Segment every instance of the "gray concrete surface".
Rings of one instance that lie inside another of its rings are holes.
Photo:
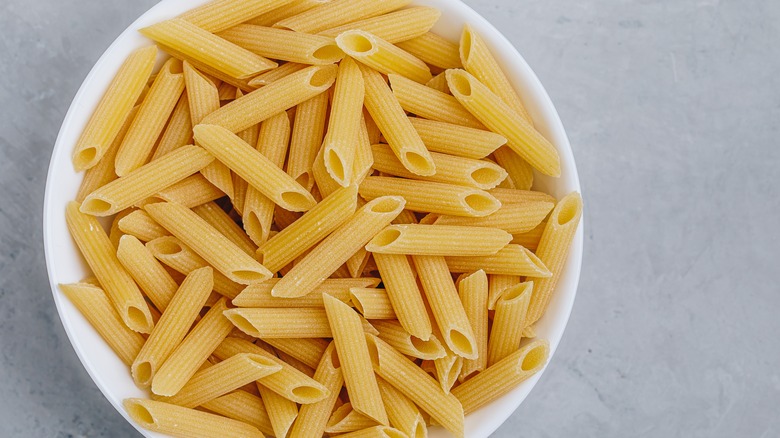
[[[578,162],[586,199],[587,241],[581,288],[570,325],[553,364],[527,401],[494,437],[780,437],[780,317],[780,287],[777,283],[780,204],[780,131],[780,3],[770,0],[739,1],[717,0],[466,0],[515,42],[547,87],[568,130]],[[156,1],[2,0],[0,8],[0,328],[0,437],[62,437],[137,436],[107,403],[81,367],[58,320],[47,284],[41,240],[41,208],[48,157],[65,111],[87,71],[117,34]]]

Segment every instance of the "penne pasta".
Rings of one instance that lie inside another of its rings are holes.
[[[266,267],[275,272],[291,262],[339,227],[353,215],[356,209],[357,195],[357,189],[354,185],[339,189],[316,205],[299,219],[283,229],[280,233],[272,237],[258,250],[258,255]]]
[[[157,371],[152,379],[151,389],[154,394],[162,396],[172,396],[178,393],[198,370],[217,347],[227,336],[233,328],[229,320],[222,315],[227,308],[224,297],[214,304],[169,356]]]
[[[188,408],[181,407],[168,403],[136,398],[123,400],[123,405],[130,418],[145,429],[160,433],[169,434],[176,436],[194,436],[206,438],[252,438],[261,438],[265,436],[257,429],[246,423],[221,416]]]
[[[324,149],[320,148],[315,158],[312,168],[312,175],[315,181],[317,190],[323,198],[329,196],[342,186],[330,176],[325,166],[324,159]]]
[[[423,118],[482,130],[486,127],[475,117],[453,96],[436,90],[399,75],[391,74],[387,76],[390,82],[393,94],[402,108],[406,111]]]
[[[464,359],[458,380],[462,382],[474,374],[482,371],[487,367],[488,351],[488,277],[482,269],[470,274],[461,276],[457,285],[460,298],[465,312],[473,330],[478,353],[476,359]]]
[[[372,236],[389,224],[400,212],[404,208],[405,202],[401,197],[380,197],[368,203],[358,211],[314,248],[277,283],[272,290],[272,295],[279,297],[288,297],[292,298],[307,295],[340,267],[347,259],[365,245]]]
[[[469,359],[476,359],[478,354],[475,336],[452,279],[444,257],[438,256],[412,256],[413,261],[417,270],[424,293],[444,342],[451,351],[459,356]]]
[[[263,26],[270,26],[284,19],[301,13],[332,0],[295,0],[285,5],[274,9],[249,20],[246,23]]]
[[[125,235],[120,238],[117,253],[117,257],[127,271],[139,286],[146,296],[159,311],[164,312],[179,287],[177,283],[144,245],[136,237]]]
[[[119,220],[118,223],[119,230],[123,233],[133,236],[142,241],[147,242],[156,238],[170,235],[165,229],[158,224],[143,210],[134,210]]]
[[[510,177],[515,189],[528,190],[532,187],[534,178],[533,171],[533,167],[524,160],[507,146],[502,146],[495,151],[493,155],[497,163],[506,170]]]
[[[185,61],[183,64],[184,77],[186,86],[186,91],[190,108],[190,115],[192,126],[199,124],[204,117],[220,108],[220,99],[219,92],[216,85],[209,79],[195,69],[189,62]]]
[[[336,352],[335,345],[332,341],[322,355],[313,378],[328,390],[327,397],[318,402],[301,406],[298,417],[290,430],[289,438],[319,438],[323,435],[329,418],[337,400],[340,391],[344,383],[341,365]]]
[[[249,284],[266,280],[272,276],[271,272],[247,254],[221,233],[191,210],[173,203],[164,202],[146,205],[145,209],[154,219],[201,257],[208,261],[214,268],[233,281],[243,284]]]
[[[431,377],[414,363],[406,358],[383,341],[371,335],[365,335],[374,370],[380,377],[407,397],[446,429],[458,437],[463,437],[464,421],[463,408],[453,394],[447,394],[442,391],[440,385]]]
[[[485,190],[494,188],[507,177],[507,172],[499,166],[488,161],[478,160],[433,152],[429,153],[437,170],[434,175],[426,176],[420,176],[408,171],[402,163],[398,160],[390,147],[383,144],[373,144],[371,148],[374,162],[373,168],[386,174],[412,179],[453,184],[478,188]]]
[[[192,208],[193,212],[228,239],[245,253],[251,257],[253,257],[256,251],[256,247],[251,240],[240,226],[233,222],[232,218],[213,202],[209,202]]]
[[[215,200],[225,196],[225,193],[212,184],[200,174],[197,173],[179,182],[159,191],[152,199],[154,201],[163,201],[174,202],[188,208],[192,208]]]
[[[510,204],[523,203],[535,201],[547,202],[555,204],[558,200],[556,198],[546,193],[538,191],[522,190],[502,188],[495,188],[488,191],[503,203]]]
[[[373,172],[374,160],[372,152],[370,139],[365,117],[361,114],[361,121],[358,133],[352,173],[352,183],[359,185],[367,176]]]
[[[327,279],[309,294],[299,298],[279,298],[271,295],[272,289],[280,279],[273,278],[261,283],[248,286],[231,302],[236,307],[274,307],[278,308],[287,307],[301,308],[306,307],[323,307],[322,295],[328,294],[344,302],[349,302],[351,298],[350,288],[365,288],[376,287],[380,280],[376,278],[361,278]]]
[[[439,35],[428,32],[412,39],[397,43],[397,46],[420,59],[426,63],[443,69],[458,68],[462,67],[458,45],[451,42]]]
[[[397,429],[381,425],[379,426],[375,426],[365,429],[349,433],[338,435],[338,437],[347,438],[404,438],[407,436]]]
[[[549,343],[545,340],[530,342],[518,350],[497,363],[471,378],[452,390],[452,394],[459,400],[466,415],[505,394],[530,377],[544,368],[549,357]]]
[[[530,274],[528,280],[534,280],[534,291],[532,295],[527,317],[526,325],[530,325],[536,322],[544,314],[568,256],[569,250],[582,217],[582,200],[579,193],[573,192],[560,200],[550,215],[544,230],[536,252],[537,256],[548,268],[551,275],[546,277]]]
[[[513,353],[519,348],[522,337],[527,312],[534,286],[533,280],[505,289],[496,303],[488,350],[488,366],[493,365]]]
[[[300,71],[310,66],[308,65],[291,62],[287,62],[274,69],[265,72],[251,79],[248,83],[248,85],[258,88],[263,86],[268,85],[292,74]]]
[[[405,395],[381,378],[377,378],[378,385],[387,411],[390,424],[410,438],[427,438],[427,433],[426,422],[415,404],[408,399]]]
[[[434,336],[430,336],[429,339],[425,340],[410,334],[397,322],[392,320],[383,321],[377,320],[372,322],[379,333],[378,337],[403,354],[415,358],[426,360],[432,360],[444,357],[447,353],[438,339]]]
[[[355,410],[380,424],[387,424],[388,420],[377,384],[363,330],[359,316],[346,304],[326,294],[323,299],[328,320],[334,341],[352,406]]]
[[[440,216],[435,222],[436,225],[449,225],[475,227],[489,227],[502,230],[512,234],[521,234],[532,230],[542,222],[547,216],[554,206],[554,203],[543,201],[531,201],[531,202],[508,204],[503,204],[494,214],[479,218],[469,218],[454,216]]]
[[[187,21],[175,18],[152,25],[138,30],[141,34],[168,48],[180,53],[189,59],[195,60],[231,77],[239,79],[243,79],[258,73],[277,67],[276,63],[246,50],[227,41]],[[199,70],[209,73],[201,68],[196,65]]]
[[[218,36],[261,56],[278,60],[310,65],[321,65],[330,64],[340,61],[346,54],[337,46],[332,38],[282,29],[246,24],[241,24],[218,33]]]
[[[204,267],[193,271],[187,276],[180,287],[174,291],[174,294],[138,355],[132,363],[131,372],[134,382],[140,387],[149,387],[158,371],[184,339],[210,295],[213,285],[213,270],[209,267]]]
[[[291,0],[213,0],[197,8],[190,10],[180,17],[209,32],[215,33],[227,29],[231,28],[245,21],[256,17],[271,11],[280,7],[286,6],[291,3]]]
[[[445,356],[434,360],[434,365],[436,377],[442,388],[445,393],[450,393],[450,390],[457,381],[462,371],[462,369],[464,358],[450,351],[449,350]]]
[[[414,117],[409,117],[410,121],[428,149],[433,152],[475,159],[481,159],[487,156],[506,143],[506,138],[492,132],[445,122]]]
[[[542,221],[538,226],[531,230],[525,233],[517,234],[513,235],[513,239],[511,243],[516,244],[523,246],[532,251],[537,251],[540,240],[544,230],[546,226],[546,221]]]
[[[128,328],[109,300],[104,291],[98,286],[86,283],[77,283],[75,284],[60,284],[60,289],[71,302],[87,320],[109,346],[126,365],[131,365],[144,343],[143,337],[138,333]]]
[[[148,306],[136,284],[117,258],[114,246],[95,217],[79,212],[79,203],[69,202],[66,208],[66,220],[68,228],[82,255],[104,289],[107,295],[125,324],[131,329],[140,333],[150,333],[153,324]]]
[[[123,63],[116,75],[108,85],[107,89],[90,118],[76,143],[72,158],[73,164],[76,171],[86,170],[96,165],[106,153],[117,136],[143,90],[152,71],[157,53],[157,47],[151,46],[138,49],[131,53]]]
[[[370,176],[366,178],[359,187],[359,194],[365,199],[370,200],[382,196],[401,196],[407,201],[406,208],[416,212],[426,212],[462,216],[480,217],[489,215],[498,210],[501,205],[499,201],[487,192],[477,189],[435,182],[419,181],[398,178]]]
[[[333,412],[326,425],[325,433],[333,434],[343,434],[369,428],[375,426],[377,422],[353,409],[351,403],[345,403],[339,407]]]
[[[195,146],[187,146],[178,149],[155,161],[145,165],[124,176],[119,178],[89,194],[85,199],[80,208],[82,212],[97,216],[109,216],[136,204],[161,190],[186,178],[204,167],[214,160],[213,156],[202,148]]]
[[[286,437],[290,428],[297,417],[298,413],[298,405],[294,402],[285,398],[262,385],[257,383],[257,387],[260,394],[265,403],[266,409],[273,428],[275,437]]]
[[[283,208],[294,211],[305,211],[313,207],[316,202],[309,192],[266,157],[225,128],[215,125],[207,125],[201,124],[194,128],[196,140],[254,188]]]
[[[286,339],[268,339],[264,341],[278,351],[277,354],[286,354],[294,358],[309,367],[316,368],[329,343],[324,339],[310,338],[292,339],[288,338]]]
[[[326,65],[322,66],[312,66],[298,72],[291,74],[268,85],[262,87],[228,104],[206,117],[201,123],[219,125],[233,132],[239,132],[266,119],[301,103],[325,91],[334,83],[337,69],[336,65]]]
[[[238,175],[232,172],[231,171],[233,183],[234,195],[231,199],[231,203],[233,208],[238,215],[242,215],[246,197],[246,195],[249,186],[247,182]]]
[[[403,164],[406,169],[415,174],[423,176],[429,176],[435,174],[436,168],[428,151],[416,131],[410,123],[403,110],[392,96],[391,91],[379,73],[361,66],[364,78],[366,90],[365,97],[365,106],[389,144],[396,156]]]
[[[450,89],[457,100],[481,122],[495,132],[507,138],[509,147],[537,170],[546,175],[557,177],[561,175],[560,160],[557,151],[553,145],[539,133],[523,118],[514,111],[487,87],[466,71],[457,69],[447,70],[447,78]]]
[[[360,287],[352,287],[350,290],[350,300],[354,308],[367,319],[376,320],[395,320],[397,317],[387,293],[384,289]]]
[[[126,134],[117,152],[115,159],[115,171],[118,176],[122,177],[139,168],[150,160],[156,141],[157,141],[180,98],[185,86],[181,61],[171,57],[162,67],[145,99],[140,105],[138,112]]]
[[[446,225],[402,224],[404,225],[390,225],[379,233],[366,245],[366,249],[373,253],[441,256],[474,256],[495,254],[509,243],[513,237],[508,233],[498,228],[475,227]]]
[[[441,15],[440,11],[434,8],[417,6],[404,9],[370,18],[355,21],[320,32],[319,34],[335,38],[343,32],[351,30],[361,30],[372,34],[390,43],[394,44],[420,36],[432,28]]]
[[[322,308],[236,308],[225,311],[225,315],[238,329],[251,336],[264,339],[277,338],[307,338],[332,337],[332,333],[325,312]],[[285,325],[280,325],[277,321],[285,321]]]
[[[509,275],[493,274],[489,276],[488,299],[487,308],[490,310],[495,310],[495,306],[497,302],[506,289],[514,287],[521,283],[521,276],[515,275]]]
[[[394,45],[368,32],[360,30],[349,30],[337,35],[336,40],[338,47],[351,57],[363,64],[381,73],[386,74],[394,73],[420,83],[425,83],[432,78],[431,70],[424,62],[413,55]]]
[[[459,55],[465,69],[486,85],[510,107],[530,124],[534,125],[518,94],[511,84],[482,38],[470,25],[466,24],[463,29],[459,47]]]
[[[443,72],[436,75],[424,85],[428,86],[426,87],[432,88],[438,91],[447,94],[451,94],[446,80],[446,74]]]
[[[333,0],[277,22],[274,26],[293,30],[297,32],[316,33],[347,23],[384,14],[401,8],[409,4],[410,0],[387,0],[380,2],[372,0]]]
[[[272,435],[274,432],[263,401],[258,397],[248,392],[242,390],[238,390],[204,403],[202,407],[222,416],[243,422],[252,425],[265,434]]]
[[[526,249],[518,245],[509,244],[494,255],[485,256],[457,257],[446,257],[447,264],[451,272],[458,273],[470,272],[482,269],[489,274],[496,274],[526,276],[535,276],[545,278],[551,275],[550,271],[538,257]]]
[[[381,254],[377,253],[374,257],[388,296],[401,326],[412,335],[423,340],[430,339],[432,329],[415,275],[406,255]]]
[[[322,93],[299,104],[296,111],[291,137],[286,171],[291,177],[308,190],[312,188],[314,184],[312,173],[312,165],[323,140],[328,108],[328,93]]]
[[[331,106],[331,115],[328,122],[327,133],[322,144],[324,165],[330,176],[343,187],[347,187],[352,180],[353,166],[357,149],[355,141],[360,131],[365,89],[362,73],[356,62],[350,57],[340,63],[337,79],[334,88]]]

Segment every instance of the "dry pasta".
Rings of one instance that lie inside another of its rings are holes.
[[[540,224],[547,216],[554,206],[554,203],[545,201],[530,201],[530,202],[510,204],[504,204],[494,214],[479,218],[469,218],[453,216],[440,216],[435,222],[436,225],[454,225],[476,227],[488,227],[500,229],[512,234],[521,234],[532,230]]]
[[[153,220],[144,210],[135,210],[118,220],[118,224],[119,230],[123,233],[133,236],[142,241],[146,242],[169,235],[167,231]]]
[[[337,79],[335,84],[331,106],[331,115],[328,122],[327,132],[323,144],[323,158],[326,169],[332,178],[342,186],[347,187],[352,180],[352,174],[356,151],[356,139],[361,128],[361,122],[365,88],[363,78],[360,69],[352,58],[346,58],[340,65]]]
[[[328,106],[328,93],[322,93],[299,104],[296,111],[290,143],[286,170],[289,175],[308,190],[314,186],[314,179],[311,173],[314,160],[322,143],[327,116]]]
[[[201,28],[209,32],[215,33],[232,27],[238,24],[278,8],[289,4],[292,0],[214,0],[199,7],[191,10],[182,15],[181,18],[188,21]]]
[[[336,37],[344,31],[353,30],[361,30],[372,34],[393,44],[414,38],[427,32],[441,16],[441,12],[435,8],[425,7],[411,7],[386,14],[352,22],[320,32],[320,35]]]
[[[179,286],[152,254],[137,238],[129,235],[121,236],[117,251],[117,258],[136,282],[144,293],[159,311],[164,312]]]
[[[291,62],[312,65],[320,65],[331,64],[339,61],[345,56],[343,51],[337,46],[332,38],[287,30],[248,24],[242,24],[218,33],[219,36],[235,44],[261,56]]]
[[[381,254],[377,253],[374,258],[385,286],[388,297],[398,318],[400,325],[412,335],[423,340],[429,340],[432,333],[432,328],[414,272],[406,255]]]
[[[525,323],[526,315],[532,294],[534,282],[530,281],[505,289],[496,303],[488,350],[488,366],[495,364],[515,351],[519,348]]]
[[[511,234],[497,228],[476,227],[447,225],[402,224],[404,225],[390,225],[375,236],[365,248],[374,253],[419,255],[452,256],[474,256],[495,254],[509,243],[512,238]]]
[[[333,0],[296,15],[277,22],[274,27],[287,28],[299,32],[316,33],[350,22],[365,18],[381,15],[403,7],[410,3],[410,0],[387,0],[380,2],[372,0]]]
[[[409,117],[410,121],[428,149],[435,152],[475,159],[480,159],[489,155],[506,142],[506,138],[492,132],[445,122],[414,117]]]
[[[519,245],[509,244],[494,255],[470,257],[446,257],[448,267],[451,272],[459,273],[470,272],[482,269],[489,274],[497,274],[527,276],[534,276],[546,278],[551,276],[550,270],[545,265],[536,255]]]
[[[222,438],[260,438],[264,436],[258,429],[246,423],[221,416],[188,408],[178,406],[168,403],[136,398],[134,399],[124,399],[123,405],[129,416],[135,421],[146,429],[161,433],[165,433],[178,436],[190,436]]]
[[[398,47],[368,32],[360,30],[351,30],[340,33],[336,40],[337,45],[348,55],[363,64],[381,73],[386,74],[394,73],[403,76],[420,83],[425,83],[431,79],[432,75],[428,66],[421,60]]]
[[[406,40],[397,44],[402,49],[410,53],[428,64],[445,69],[462,67],[458,45],[434,33],[426,32],[426,33],[412,39]]]
[[[388,76],[393,94],[402,108],[406,111],[426,119],[479,129],[485,129],[484,125],[465,108],[458,101],[454,96],[436,90],[399,75],[391,74]]]
[[[322,295],[327,294],[345,302],[351,301],[350,288],[366,288],[378,286],[379,279],[373,278],[349,278],[339,279],[333,278],[327,279],[308,295],[298,298],[279,298],[271,295],[271,291],[279,280],[274,278],[264,282],[248,286],[231,303],[238,307],[323,307]]]
[[[483,270],[479,270],[471,274],[461,277],[457,285],[460,298],[465,312],[473,330],[478,353],[476,359],[465,359],[458,379],[462,381],[475,373],[481,372],[487,367],[488,349],[488,278]]]

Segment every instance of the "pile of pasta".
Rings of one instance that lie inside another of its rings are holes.
[[[459,45],[430,32],[441,12],[403,0],[218,0],[140,31],[157,44],[134,51],[121,66],[78,141],[73,156],[74,168],[87,171],[76,199],[66,207],[67,226],[94,276],[60,288],[130,369],[135,384],[149,391],[150,399],[125,399],[124,408],[141,427],[175,436],[220,437],[426,437],[428,424],[439,425],[458,437],[464,436],[464,416],[501,396],[545,366],[549,353],[548,342],[535,337],[534,324],[542,317],[554,291],[581,216],[582,204],[577,192],[560,199],[532,189],[534,170],[554,177],[562,172],[556,148],[536,130],[521,100],[481,37],[466,25]],[[161,50],[170,55],[155,74],[153,69]],[[98,217],[114,217],[107,233]]]

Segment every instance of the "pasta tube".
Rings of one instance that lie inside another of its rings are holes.
[[[158,224],[143,210],[135,210],[120,219],[117,223],[120,231],[125,234],[133,236],[142,241],[147,242],[156,238],[170,235],[165,229]]]
[[[206,438],[260,438],[265,437],[259,430],[248,424],[218,415],[178,406],[168,403],[143,399],[136,398],[123,400],[123,405],[129,416],[138,424],[151,431],[179,436],[194,436]]]
[[[203,404],[202,407],[220,415],[252,425],[262,432],[271,436],[274,432],[263,401],[258,397],[248,392],[242,390],[238,390],[217,398]]]
[[[324,165],[331,177],[343,187],[347,187],[352,180],[353,165],[356,153],[356,139],[361,128],[362,111],[365,91],[363,76],[359,67],[352,58],[348,58],[340,63],[337,80],[335,84],[331,106],[331,115],[329,119],[327,133],[322,145]]]
[[[515,351],[519,348],[525,323],[526,315],[533,289],[533,281],[528,281],[506,289],[496,303],[489,343],[488,366],[495,364]]]
[[[427,360],[432,360],[444,357],[447,353],[441,343],[435,336],[431,336],[428,340],[424,340],[409,333],[398,323],[392,320],[386,321],[377,320],[372,323],[379,332],[378,337],[403,354],[416,358]]]
[[[332,333],[325,312],[322,308],[236,308],[225,311],[225,316],[239,329],[248,335],[258,338],[314,338],[331,337]],[[279,324],[279,321],[284,321],[284,324]]]
[[[485,126],[451,95],[438,91],[400,75],[390,74],[388,78],[390,82],[393,94],[402,108],[406,111],[423,118],[478,129],[484,130]]]
[[[506,170],[510,177],[515,189],[528,190],[532,187],[534,178],[533,167],[529,164],[510,148],[507,146],[502,146],[495,151],[493,156],[498,164]]]
[[[504,204],[494,214],[479,218],[470,218],[454,216],[441,216],[435,221],[435,225],[452,225],[474,227],[489,227],[503,230],[512,234],[521,234],[532,230],[542,222],[547,216],[554,206],[554,203],[543,201],[531,201],[531,202],[511,204]]]
[[[328,391],[328,396],[319,402],[303,405],[300,409],[298,417],[292,427],[288,436],[292,438],[320,438],[323,434],[332,411],[344,382],[341,365],[336,352],[335,345],[332,341],[328,348],[324,351],[318,364],[313,378],[324,386]]]
[[[308,190],[314,186],[314,179],[312,173],[312,167],[316,156],[322,143],[327,116],[328,106],[328,93],[322,93],[297,105],[291,137],[286,171],[291,177]]]
[[[136,237],[125,235],[120,238],[117,253],[117,257],[145,294],[159,311],[164,312],[177,290],[179,286],[165,269],[154,257],[148,249]]]
[[[392,44],[411,39],[426,33],[439,19],[441,12],[437,9],[429,7],[411,7],[378,16],[352,22],[320,32],[320,35],[328,36],[334,38],[343,32],[350,30],[361,30],[372,34]]]
[[[309,294],[299,298],[279,298],[271,295],[271,290],[279,280],[274,278],[258,284],[250,285],[233,300],[232,304],[238,307],[323,307],[322,295],[327,294],[345,302],[351,299],[350,288],[363,288],[376,287],[380,280],[368,277],[369,278],[351,278],[337,279],[333,278],[327,279]]]
[[[332,38],[270,27],[257,26],[249,24],[240,24],[217,34],[221,37],[256,54],[273,59],[311,65],[321,65],[330,64],[340,61],[346,54],[337,46]]]
[[[352,287],[350,290],[350,299],[353,306],[356,310],[362,314],[364,318],[375,320],[395,320],[397,317],[386,292],[384,289],[357,287]]]
[[[286,28],[299,32],[316,33],[347,23],[370,17],[377,16],[399,9],[409,4],[410,0],[387,0],[379,2],[372,0],[333,0],[291,17],[282,20],[275,24],[275,27]]]
[[[409,117],[410,121],[428,149],[433,152],[475,159],[484,158],[506,143],[506,138],[492,132],[444,122],[414,117]]]
[[[337,408],[331,416],[326,425],[325,432],[331,434],[343,434],[369,428],[375,426],[377,422],[353,409],[351,403],[348,402]]]
[[[458,377],[461,382],[473,374],[482,371],[487,367],[488,347],[488,279],[483,269],[460,278],[457,285],[460,298],[474,334],[478,353],[476,359],[465,359],[460,373]]]
[[[211,183],[200,174],[195,174],[177,183],[159,191],[152,199],[152,201],[163,201],[174,202],[188,208],[192,208],[215,200],[225,196],[225,193]]]
[[[413,55],[428,64],[445,69],[456,68],[462,67],[458,45],[451,42],[439,35],[427,31],[426,33],[412,39],[406,40],[397,44],[402,49]]]
[[[411,438],[427,438],[427,430],[425,421],[416,405],[409,400],[405,395],[381,378],[377,378],[378,383],[381,395],[387,411],[390,424]]]
[[[235,26],[243,22],[261,15],[283,6],[290,4],[293,0],[213,0],[197,8],[190,10],[180,17],[209,32],[215,33]]]
[[[381,73],[386,74],[394,73],[403,76],[420,83],[425,83],[431,79],[432,75],[428,66],[422,61],[413,55],[390,43],[368,32],[360,30],[348,30],[336,36],[336,43],[346,54],[367,66]]]
[[[539,277],[546,278],[551,276],[551,272],[539,258],[527,249],[517,245],[509,244],[494,255],[470,257],[446,257],[447,264],[451,272],[459,273],[470,272],[482,269],[489,274],[496,274]]]
[[[423,340],[429,340],[432,332],[432,327],[422,299],[422,295],[407,256],[375,253],[374,259],[385,286],[388,297],[398,318],[400,325],[411,335]]]
[[[442,225],[403,224],[405,225],[390,225],[375,236],[366,247],[369,252],[378,253],[444,256],[474,256],[495,254],[511,241],[512,236],[505,231],[494,228]]]

